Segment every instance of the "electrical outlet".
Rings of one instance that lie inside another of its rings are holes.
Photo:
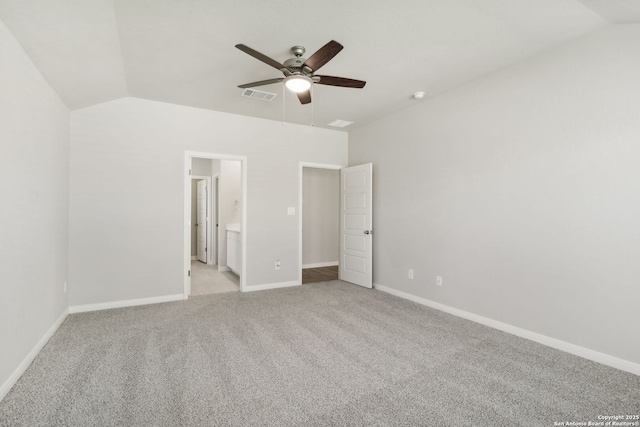
[[[409,269],[408,272],[408,279],[409,279],[413,280],[414,278],[414,271],[413,269]]]
[[[437,276],[436,279],[436,285],[439,286],[443,286],[443,281],[442,276]]]
[[[280,260],[276,260],[275,263],[275,270],[280,270],[280,266],[281,266]]]
[[[63,286],[63,291],[66,295],[67,291],[67,281],[64,281]]]

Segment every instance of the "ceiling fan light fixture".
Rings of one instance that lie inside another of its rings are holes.
[[[244,89],[284,82],[283,90],[287,89],[294,92],[302,105],[311,103],[311,89],[313,84],[362,89],[367,82],[364,81],[341,77],[315,75],[315,73],[343,49],[342,45],[332,39],[307,59],[302,57],[305,51],[303,46],[294,46],[291,50],[295,57],[281,63],[243,44],[237,44],[235,47],[258,60],[280,71],[285,76],[240,85],[237,87]]]
[[[310,89],[312,82],[311,78],[301,75],[292,75],[285,78],[284,82],[286,87],[290,90],[296,93],[301,93],[306,91]]]

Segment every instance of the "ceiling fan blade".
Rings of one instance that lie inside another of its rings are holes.
[[[310,90],[308,90],[304,92],[297,93],[297,95],[301,103],[302,104],[306,104],[311,103],[311,95]]]
[[[316,71],[328,62],[343,49],[343,46],[339,43],[333,40],[332,40],[326,44],[305,61],[302,67],[309,67],[312,71]]]
[[[238,44],[234,46],[242,51],[259,60],[279,70],[286,68],[284,65],[278,62],[255,50],[243,44]]]
[[[334,86],[353,88],[363,88],[367,82],[364,81],[346,78],[340,77],[328,76],[316,75],[313,77],[318,77],[321,79],[316,83],[318,84]]]
[[[284,78],[274,78],[276,79],[272,79],[254,82],[241,85],[237,86],[240,88],[249,88],[253,87],[283,82]]]

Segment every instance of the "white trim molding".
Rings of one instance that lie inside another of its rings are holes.
[[[332,261],[330,262],[323,262],[319,263],[303,264],[302,267],[303,269],[314,268],[328,267],[335,266],[339,266],[339,261]]]
[[[263,284],[257,285],[247,286],[244,291],[246,292],[257,291],[282,288],[298,286],[302,286],[300,281],[290,281],[288,282],[279,282]]]
[[[55,333],[70,313],[69,309],[65,309],[63,312],[55,322],[27,355],[25,358],[4,383],[0,388],[0,401],[2,401],[7,394],[20,378],[38,355],[41,350]]]
[[[640,364],[636,363],[570,343],[495,320],[452,307],[417,296],[380,284],[374,283],[374,288],[380,291],[412,301],[453,315],[459,317],[523,338],[602,364],[640,376]]]
[[[117,308],[145,305],[184,300],[184,294],[176,294],[174,295],[169,295],[137,299],[116,301],[110,302],[91,304],[82,305],[69,307],[69,313],[78,313],[96,311]]]

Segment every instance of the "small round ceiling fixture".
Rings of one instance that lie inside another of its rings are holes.
[[[285,84],[288,89],[296,93],[301,93],[306,91],[310,88],[312,84],[312,80],[308,77],[303,75],[292,75],[285,78],[284,81]]]
[[[424,98],[425,94],[426,93],[422,91],[418,91],[413,94],[413,98],[419,100]]]

